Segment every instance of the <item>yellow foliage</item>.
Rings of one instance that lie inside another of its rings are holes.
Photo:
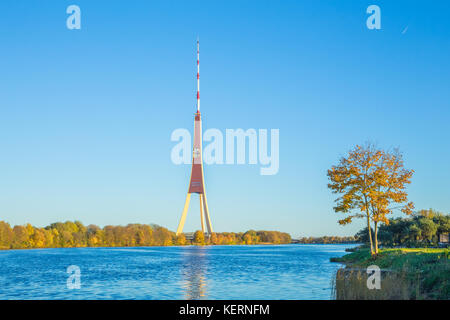
[[[394,209],[398,209],[407,214],[411,214],[414,207],[413,202],[408,202],[406,190],[406,186],[410,183],[414,171],[405,169],[402,154],[397,150],[389,151],[379,150],[370,143],[365,146],[357,146],[348,153],[347,157],[341,158],[338,165],[333,166],[328,172],[329,183],[328,187],[336,194],[341,196],[336,200],[337,204],[334,208],[334,211],[352,215],[340,220],[339,224],[344,225],[352,222],[354,217],[366,218],[368,222],[368,230],[372,229],[369,222],[374,222],[375,238],[375,252],[379,251],[376,236],[378,223],[389,223],[387,215],[392,214]],[[370,243],[372,247],[372,236],[369,231]],[[397,207],[390,207],[393,203]]]

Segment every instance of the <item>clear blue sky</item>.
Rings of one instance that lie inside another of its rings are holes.
[[[430,208],[450,212],[450,130],[450,3],[446,1],[59,1],[27,1],[7,0],[0,3],[0,218],[14,225],[28,222],[42,227],[52,222],[78,219],[86,224],[157,223],[175,231],[183,207],[190,171],[188,165],[176,166],[170,161],[171,133],[176,128],[192,129],[195,106],[195,39],[200,35],[201,55],[201,94],[205,128],[257,128],[280,128],[280,170],[276,176],[261,176],[256,165],[212,165],[205,168],[208,197],[213,226],[218,231],[244,231],[250,228],[287,231],[294,236],[352,235],[362,226],[362,222],[344,228],[336,223],[341,216],[333,212],[333,196],[327,188],[326,170],[354,145],[370,140],[385,148],[399,146],[404,153],[406,166],[416,171],[409,192],[417,208]],[[382,15],[382,30],[367,30],[365,9],[372,4],[380,5]],[[82,14],[82,30],[66,29],[66,7],[71,4],[80,5]],[[194,195],[185,230],[199,229],[198,198]]]

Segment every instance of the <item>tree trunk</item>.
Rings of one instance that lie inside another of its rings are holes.
[[[367,225],[369,236],[370,245],[371,255],[374,255],[373,243],[371,229],[370,222],[370,218],[369,203],[368,203],[366,195],[364,195],[364,199],[366,215],[367,219]]]
[[[377,233],[378,229],[377,231],[377,226],[378,222],[376,220],[374,223],[374,236],[375,250],[375,254],[378,254],[378,246]]]
[[[368,213],[367,215],[367,223],[368,231],[369,235],[370,245],[371,254],[374,255],[373,243],[371,230],[370,221],[370,217]]]

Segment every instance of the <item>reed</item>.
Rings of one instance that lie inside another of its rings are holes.
[[[448,249],[383,249],[377,257],[372,257],[367,250],[358,250],[341,258],[331,260],[333,261],[345,263],[346,267],[338,270],[333,281],[333,298],[340,300],[406,300],[441,299],[446,300],[450,299],[450,266],[449,262],[450,254]],[[370,265],[378,265],[381,270],[381,289],[369,289],[367,285],[368,275],[365,269]]]

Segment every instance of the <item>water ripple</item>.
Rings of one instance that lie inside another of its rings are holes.
[[[22,250],[0,251],[0,299],[329,299],[331,295],[331,278],[339,265],[328,262],[329,258],[345,254],[345,249],[354,245],[283,245],[275,246],[262,246],[153,247],[143,248],[68,248],[33,250]],[[65,271],[69,265],[78,265],[81,271],[81,289],[67,289],[68,275]]]

